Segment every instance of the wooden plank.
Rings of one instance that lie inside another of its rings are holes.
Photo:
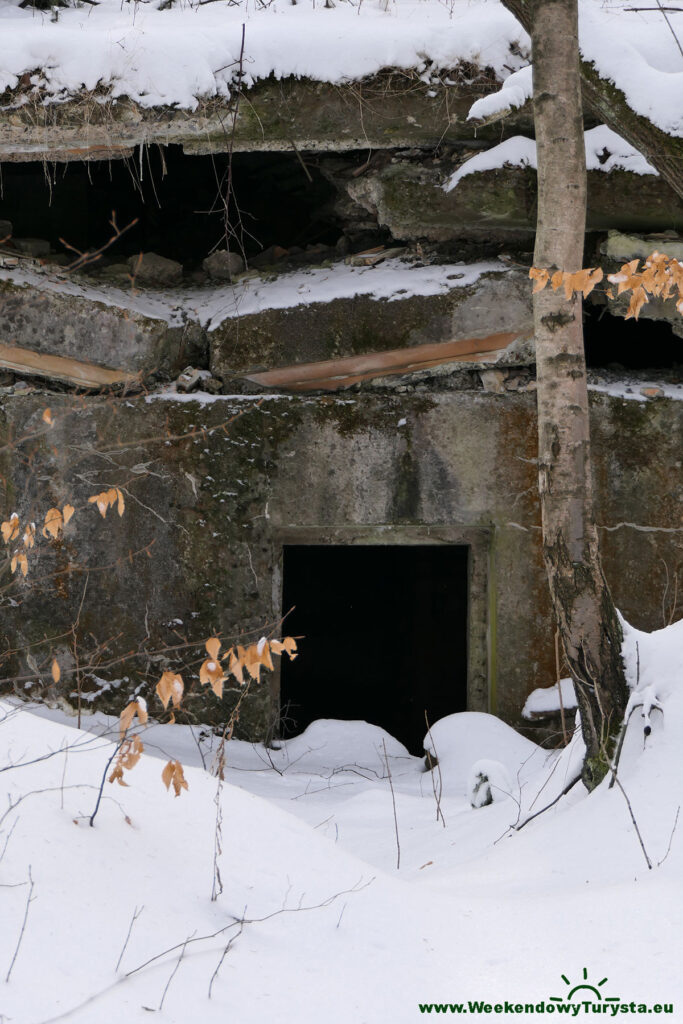
[[[21,374],[38,376],[49,379],[57,380],[88,389],[99,389],[140,383],[140,374],[132,374],[122,370],[103,367],[66,357],[36,352],[20,347],[0,344],[0,367]]]
[[[487,362],[519,337],[518,332],[492,334],[484,338],[473,338],[418,345],[410,348],[397,349],[337,359],[297,364],[246,375],[247,379],[260,385],[298,390],[335,390],[374,377],[409,373],[453,362]]]

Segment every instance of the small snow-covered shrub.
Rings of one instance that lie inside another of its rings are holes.
[[[505,798],[510,794],[512,788],[509,776],[503,764],[498,761],[487,759],[481,759],[473,764],[470,770],[467,782],[467,791],[470,803],[473,808],[479,808]]]

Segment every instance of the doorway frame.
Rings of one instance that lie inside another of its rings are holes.
[[[273,606],[278,618],[282,613],[284,547],[292,545],[307,546],[459,546],[468,548],[467,571],[467,672],[466,711],[486,712],[490,711],[490,694],[492,689],[490,680],[489,575],[492,530],[481,527],[453,526],[410,526],[378,525],[358,526],[352,525],[332,527],[283,527],[274,532]],[[273,694],[277,707],[281,707],[280,667],[278,658],[273,680]],[[287,632],[285,623],[283,633]]]

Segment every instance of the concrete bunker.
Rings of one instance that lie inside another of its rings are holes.
[[[421,755],[426,716],[431,724],[446,715],[468,709],[468,587],[470,550],[466,545],[404,544],[297,544],[283,547],[282,606],[289,634],[305,634],[306,657],[281,665],[281,734],[298,734],[316,718],[361,719],[382,727],[405,744],[412,753]]]

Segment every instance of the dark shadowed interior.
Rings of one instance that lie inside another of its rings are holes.
[[[586,302],[584,309],[584,339],[587,367],[592,368],[601,368],[634,370],[671,368],[677,365],[683,366],[683,340],[674,334],[669,323],[665,321],[654,321],[641,316],[638,320],[613,316],[606,311],[604,306],[592,306]]]
[[[288,635],[301,635],[300,656],[291,663],[283,657],[281,675],[282,736],[298,734],[317,718],[363,720],[382,727],[418,755],[422,754],[426,711],[431,724],[447,714],[466,710],[467,650],[468,548],[464,546],[398,545],[297,545],[285,546],[283,556],[283,614],[294,607],[283,628]]]

